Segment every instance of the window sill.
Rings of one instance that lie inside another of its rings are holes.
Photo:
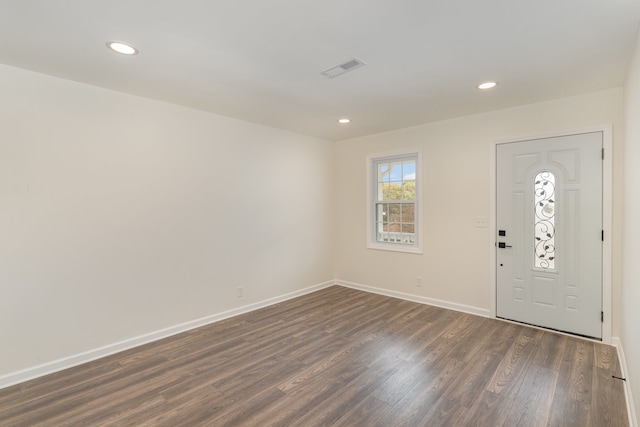
[[[368,249],[381,250],[385,251],[400,252],[418,254],[422,254],[422,250],[420,247],[399,245],[393,244],[383,244],[369,243],[367,246]]]

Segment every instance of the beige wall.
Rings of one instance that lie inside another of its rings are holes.
[[[481,311],[490,309],[490,258],[491,241],[488,228],[474,228],[475,216],[489,216],[490,148],[492,139],[530,135],[613,123],[614,137],[614,178],[613,307],[613,335],[618,336],[620,325],[620,240],[622,157],[623,92],[620,88],[580,96],[454,119],[336,143],[336,277],[344,281],[477,308]],[[423,175],[421,180],[423,203],[421,218],[424,253],[420,255],[366,249],[366,155],[421,148],[423,157]],[[422,277],[423,287],[416,287],[415,276]]]
[[[0,376],[105,346],[137,336],[332,280],[331,224],[333,143],[326,141],[7,67],[0,65],[0,326]],[[237,298],[237,286],[244,286],[245,298]]]
[[[627,362],[629,382],[632,388],[636,411],[640,411],[640,334],[638,330],[640,322],[640,172],[640,32],[625,88],[625,116],[626,134],[624,158],[625,169],[624,194],[623,275],[622,300],[622,316],[621,339]]]

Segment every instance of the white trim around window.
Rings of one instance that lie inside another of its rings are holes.
[[[420,229],[421,195],[420,191],[421,167],[422,160],[420,150],[407,150],[407,151],[367,156],[367,248],[394,251],[422,254],[422,250]]]

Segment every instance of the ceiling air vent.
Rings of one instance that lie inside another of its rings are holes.
[[[367,64],[356,58],[349,59],[350,60],[321,72],[321,74],[330,79],[356,69]]]

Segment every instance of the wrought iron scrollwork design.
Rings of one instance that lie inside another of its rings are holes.
[[[535,256],[534,265],[536,268],[549,269],[555,269],[555,178],[554,174],[548,171],[544,171],[537,174],[535,178],[534,191],[534,203],[535,207],[534,226],[534,252]]]

